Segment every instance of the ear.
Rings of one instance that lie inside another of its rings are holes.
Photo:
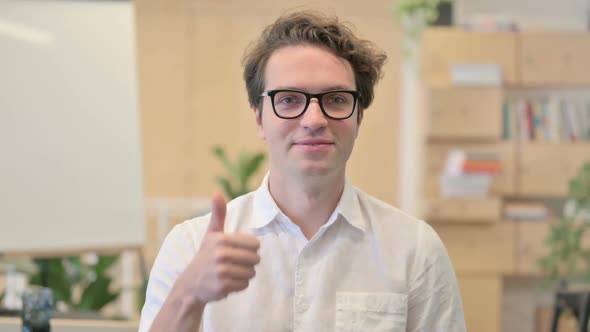
[[[265,140],[265,136],[262,123],[262,110],[255,107],[252,107],[256,120],[258,135],[260,139]]]

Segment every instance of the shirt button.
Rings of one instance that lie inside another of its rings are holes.
[[[302,312],[308,311],[310,306],[309,302],[302,298],[300,298],[299,300],[298,298],[297,305],[299,310],[297,311]]]

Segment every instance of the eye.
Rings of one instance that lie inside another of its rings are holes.
[[[306,100],[304,95],[292,92],[279,92],[275,97],[275,104],[288,105],[303,103]]]
[[[343,94],[331,94],[325,96],[325,101],[331,104],[339,104],[348,103],[349,99],[348,96],[347,96]]]
[[[291,96],[286,96],[288,97],[283,97],[277,102],[284,104],[289,104],[297,102],[297,99]]]

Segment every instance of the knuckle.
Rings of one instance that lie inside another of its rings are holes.
[[[227,254],[225,249],[223,248],[216,248],[216,249],[213,254],[213,258],[215,262],[220,263],[224,262],[226,260]]]
[[[222,239],[221,238],[221,234],[217,233],[208,233],[207,235],[207,239],[214,244],[218,244]]]
[[[228,268],[222,265],[217,265],[214,271],[215,276],[219,279],[223,279],[228,273]]]
[[[215,247],[219,247],[224,245],[225,241],[224,236],[224,234],[216,233],[210,233],[209,235],[208,233],[209,239]]]

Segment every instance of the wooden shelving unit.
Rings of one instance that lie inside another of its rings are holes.
[[[547,89],[590,88],[590,33],[564,32],[470,32],[447,28],[427,29],[423,36],[422,53],[422,76],[426,90],[425,141],[422,184],[423,218],[431,223],[443,240],[449,252],[458,276],[463,298],[468,330],[482,332],[501,332],[502,281],[506,276],[539,276],[536,260],[546,252],[543,241],[548,232],[551,220],[540,222],[518,222],[502,220],[502,206],[506,198],[564,197],[568,182],[585,160],[590,160],[590,142],[566,142],[550,143],[521,141],[518,137],[507,140],[503,140],[503,106],[508,90],[515,88],[542,88]],[[449,199],[440,197],[438,178],[443,170],[446,156],[451,149],[494,154],[502,164],[502,170],[493,180],[489,197],[474,199]],[[454,64],[498,64],[505,79],[502,87],[457,87],[452,85],[449,71]]]

